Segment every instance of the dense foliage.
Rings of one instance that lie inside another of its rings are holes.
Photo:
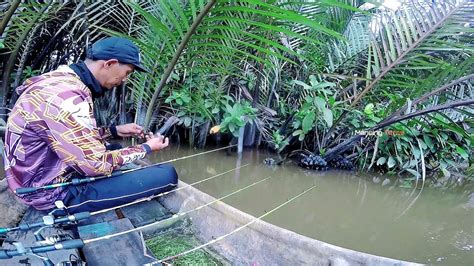
[[[13,106],[12,90],[24,77],[55,68],[59,64],[77,61],[83,56],[88,43],[108,34],[128,37],[141,47],[145,64],[152,73],[135,73],[128,84],[111,92],[108,99],[97,102],[104,109],[96,115],[102,123],[133,121],[153,129],[171,115],[181,118],[175,132],[187,131],[187,138],[191,145],[204,146],[211,126],[220,125],[222,131],[237,136],[239,129],[245,126],[247,146],[264,145],[273,149],[285,157],[298,150],[310,153],[324,164],[336,165],[339,160],[350,161],[361,169],[370,169],[402,175],[414,180],[425,179],[427,173],[436,173],[447,180],[460,165],[472,172],[474,132],[473,127],[474,4],[470,1],[433,1],[423,0],[404,2],[397,7],[379,6],[353,0],[288,1],[276,0],[222,0],[160,1],[105,2],[98,1],[28,4],[17,1],[1,5],[6,23],[0,25],[3,76],[0,95],[4,107]]]

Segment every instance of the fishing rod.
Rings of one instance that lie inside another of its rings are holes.
[[[281,208],[302,196],[317,186],[315,184],[307,189],[295,196],[291,198],[269,211],[253,219],[247,223],[237,228],[226,234],[219,237],[215,238],[208,242],[199,246],[177,254],[172,256],[167,257],[154,262],[145,264],[146,265],[153,265],[158,263],[162,263],[190,253],[215,243],[231,235],[240,231],[265,217]]]
[[[157,225],[163,223],[173,220],[199,210],[210,205],[223,200],[231,196],[236,194],[270,179],[273,176],[269,176],[265,178],[248,185],[226,195],[215,199],[209,202],[187,211],[180,213],[175,214],[168,218],[145,225],[124,231],[116,233],[95,238],[83,240],[84,244],[87,244],[99,241],[108,239],[126,234],[138,231],[140,231],[149,227],[152,227]]]
[[[15,227],[5,228],[0,228],[0,234],[5,234],[9,232],[18,231],[26,231],[37,228],[62,224],[65,223],[76,222],[82,220],[87,219],[92,215],[88,212],[80,212],[78,213],[58,218],[53,216],[52,214],[47,215],[42,217],[42,221],[34,223],[22,223]]]
[[[81,184],[94,182],[100,180],[104,179],[118,176],[127,173],[132,172],[150,167],[172,162],[186,159],[213,152],[221,150],[230,148],[236,146],[237,144],[227,146],[215,149],[191,155],[173,159],[166,161],[137,168],[121,171],[123,170],[118,170],[109,175],[107,175],[92,177],[74,178],[67,182],[57,183],[49,185],[38,187],[25,187],[16,189],[15,192],[18,195],[37,192],[40,191],[54,189],[61,187],[66,187],[72,185],[76,186]]]
[[[244,164],[246,165],[239,166],[216,175],[186,185],[173,190],[167,191],[156,195],[152,195],[148,197],[146,197],[127,203],[113,207],[96,211],[91,213],[91,216],[106,212],[112,210],[125,207],[149,200],[167,195],[171,193],[179,191],[196,185],[216,178],[224,175],[233,171],[249,166],[251,164]],[[93,202],[98,202],[110,200],[114,200],[131,196],[137,194],[129,194],[109,199],[97,200],[88,200],[75,205],[67,206],[66,209],[76,208],[85,204]],[[169,186],[171,184],[166,184],[168,185],[161,186],[153,189],[158,189]],[[145,193],[149,191],[147,191],[140,193]]]
[[[18,256],[42,253],[59,250],[72,249],[82,248],[84,246],[84,242],[80,239],[73,239],[71,240],[67,240],[58,242],[53,244],[41,246],[28,247],[24,247],[17,242],[17,249],[11,250],[0,250],[0,259],[9,259]],[[55,266],[47,257],[37,256],[42,259],[45,265],[50,265]]]
[[[63,249],[69,249],[82,248],[84,245],[98,241],[114,237],[141,230],[148,227],[155,226],[161,223],[167,222],[173,219],[176,219],[183,216],[225,199],[229,197],[259,184],[273,177],[269,176],[265,178],[248,185],[226,195],[199,206],[188,211],[176,214],[169,218],[165,219],[143,226],[113,234],[91,239],[77,239],[61,241],[54,241],[54,239],[47,241],[38,241],[42,243],[46,243],[46,245],[26,248],[21,245],[21,243],[16,243],[17,250],[0,250],[0,259],[8,259],[17,256],[48,252]],[[55,265],[45,258],[39,257],[42,258],[45,265]]]
[[[0,228],[0,234],[5,234],[9,232],[16,231],[26,231],[40,227],[67,224],[74,222],[76,222],[90,218],[92,216],[109,211],[139,203],[163,196],[207,181],[214,179],[218,177],[239,169],[249,166],[251,164],[244,164],[246,165],[239,166],[221,173],[195,182],[173,190],[135,200],[135,201],[110,208],[97,211],[93,212],[82,212],[58,218],[53,215],[56,210],[64,210],[67,214],[67,210],[73,208],[92,202],[104,201],[102,200],[90,200],[74,205],[66,206],[60,201],[55,202],[57,209],[54,210],[47,215],[42,217],[42,221],[31,224],[27,223],[23,223],[16,227],[6,228]],[[115,200],[124,197],[131,196],[129,195],[123,195],[125,196],[108,199],[105,200]],[[159,189],[168,186],[168,185],[158,187],[153,189]],[[145,191],[141,193],[145,193],[149,191]]]
[[[82,248],[87,243],[98,241],[99,239],[93,239],[87,240],[77,239],[67,240],[63,237],[59,235],[52,236],[45,239],[39,232],[46,227],[50,227],[55,223],[52,221],[46,222],[45,216],[43,218],[44,222],[37,223],[26,226],[25,225],[14,228],[20,230],[20,228],[25,230],[34,228],[41,227],[35,234],[36,242],[39,246],[25,248],[20,242],[14,242],[13,245],[17,248],[14,250],[0,250],[0,259],[8,259],[16,256],[20,256],[30,254],[34,255],[42,260],[44,265],[48,266],[52,266],[54,265],[49,258],[37,254],[63,249],[69,249]],[[198,210],[229,197],[269,179],[271,176],[268,177],[253,183],[224,196],[186,212],[174,215],[168,219],[162,220],[149,225],[140,227],[132,231],[140,230],[149,226],[155,226],[160,223],[175,219]],[[93,213],[85,212],[76,214],[77,218],[73,215],[68,216],[69,220],[81,220],[108,210],[102,210]],[[209,180],[214,177],[210,177],[200,181],[198,181],[190,185],[184,186],[174,191],[187,188],[193,185]],[[236,169],[248,166],[249,164],[244,165],[214,176],[217,177]],[[115,207],[113,208],[118,208],[137,203],[141,201],[134,201],[134,202]],[[115,235],[120,235],[128,233],[133,231],[123,232]],[[62,220],[67,221],[65,216]],[[110,238],[114,236],[108,236],[105,238]],[[152,198],[144,198],[143,200]],[[160,193],[163,195],[167,193]],[[155,195],[157,198],[159,195]],[[75,217],[73,219],[69,217]]]

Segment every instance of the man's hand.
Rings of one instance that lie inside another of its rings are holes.
[[[147,141],[146,144],[149,145],[152,151],[157,151],[163,149],[167,147],[169,143],[169,140],[167,136],[165,139],[165,137],[158,133],[157,135],[152,135],[154,134],[150,132],[145,136]]]
[[[142,138],[144,137],[143,128],[140,126],[134,123],[130,123],[128,124],[127,124],[116,126],[117,134],[118,136],[123,137],[128,137],[137,136]]]

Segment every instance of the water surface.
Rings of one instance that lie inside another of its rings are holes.
[[[261,162],[272,155],[258,150],[246,150],[240,157],[235,153],[228,154],[224,150],[174,162],[181,180],[190,183],[248,164],[249,165],[195,186],[197,188],[215,197],[220,197],[271,175],[270,179],[225,200],[224,202],[257,217],[314,184],[315,189],[264,219],[268,222],[306,236],[336,245],[355,250],[392,258],[430,264],[459,265],[474,265],[474,210],[466,207],[468,196],[473,191],[463,190],[459,191],[425,188],[421,194],[416,190],[401,187],[398,183],[392,182],[383,186],[381,182],[374,183],[372,174],[361,174],[345,171],[328,171],[322,172],[306,170],[289,163],[282,166],[268,167]],[[174,146],[148,157],[154,162],[159,162],[203,152],[183,146]],[[382,182],[385,177],[378,176]]]

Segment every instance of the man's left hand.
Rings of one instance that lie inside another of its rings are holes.
[[[131,123],[127,124],[116,126],[117,134],[118,136],[123,137],[128,137],[137,136],[143,138],[144,138],[144,134],[143,129],[142,127],[134,123]]]

